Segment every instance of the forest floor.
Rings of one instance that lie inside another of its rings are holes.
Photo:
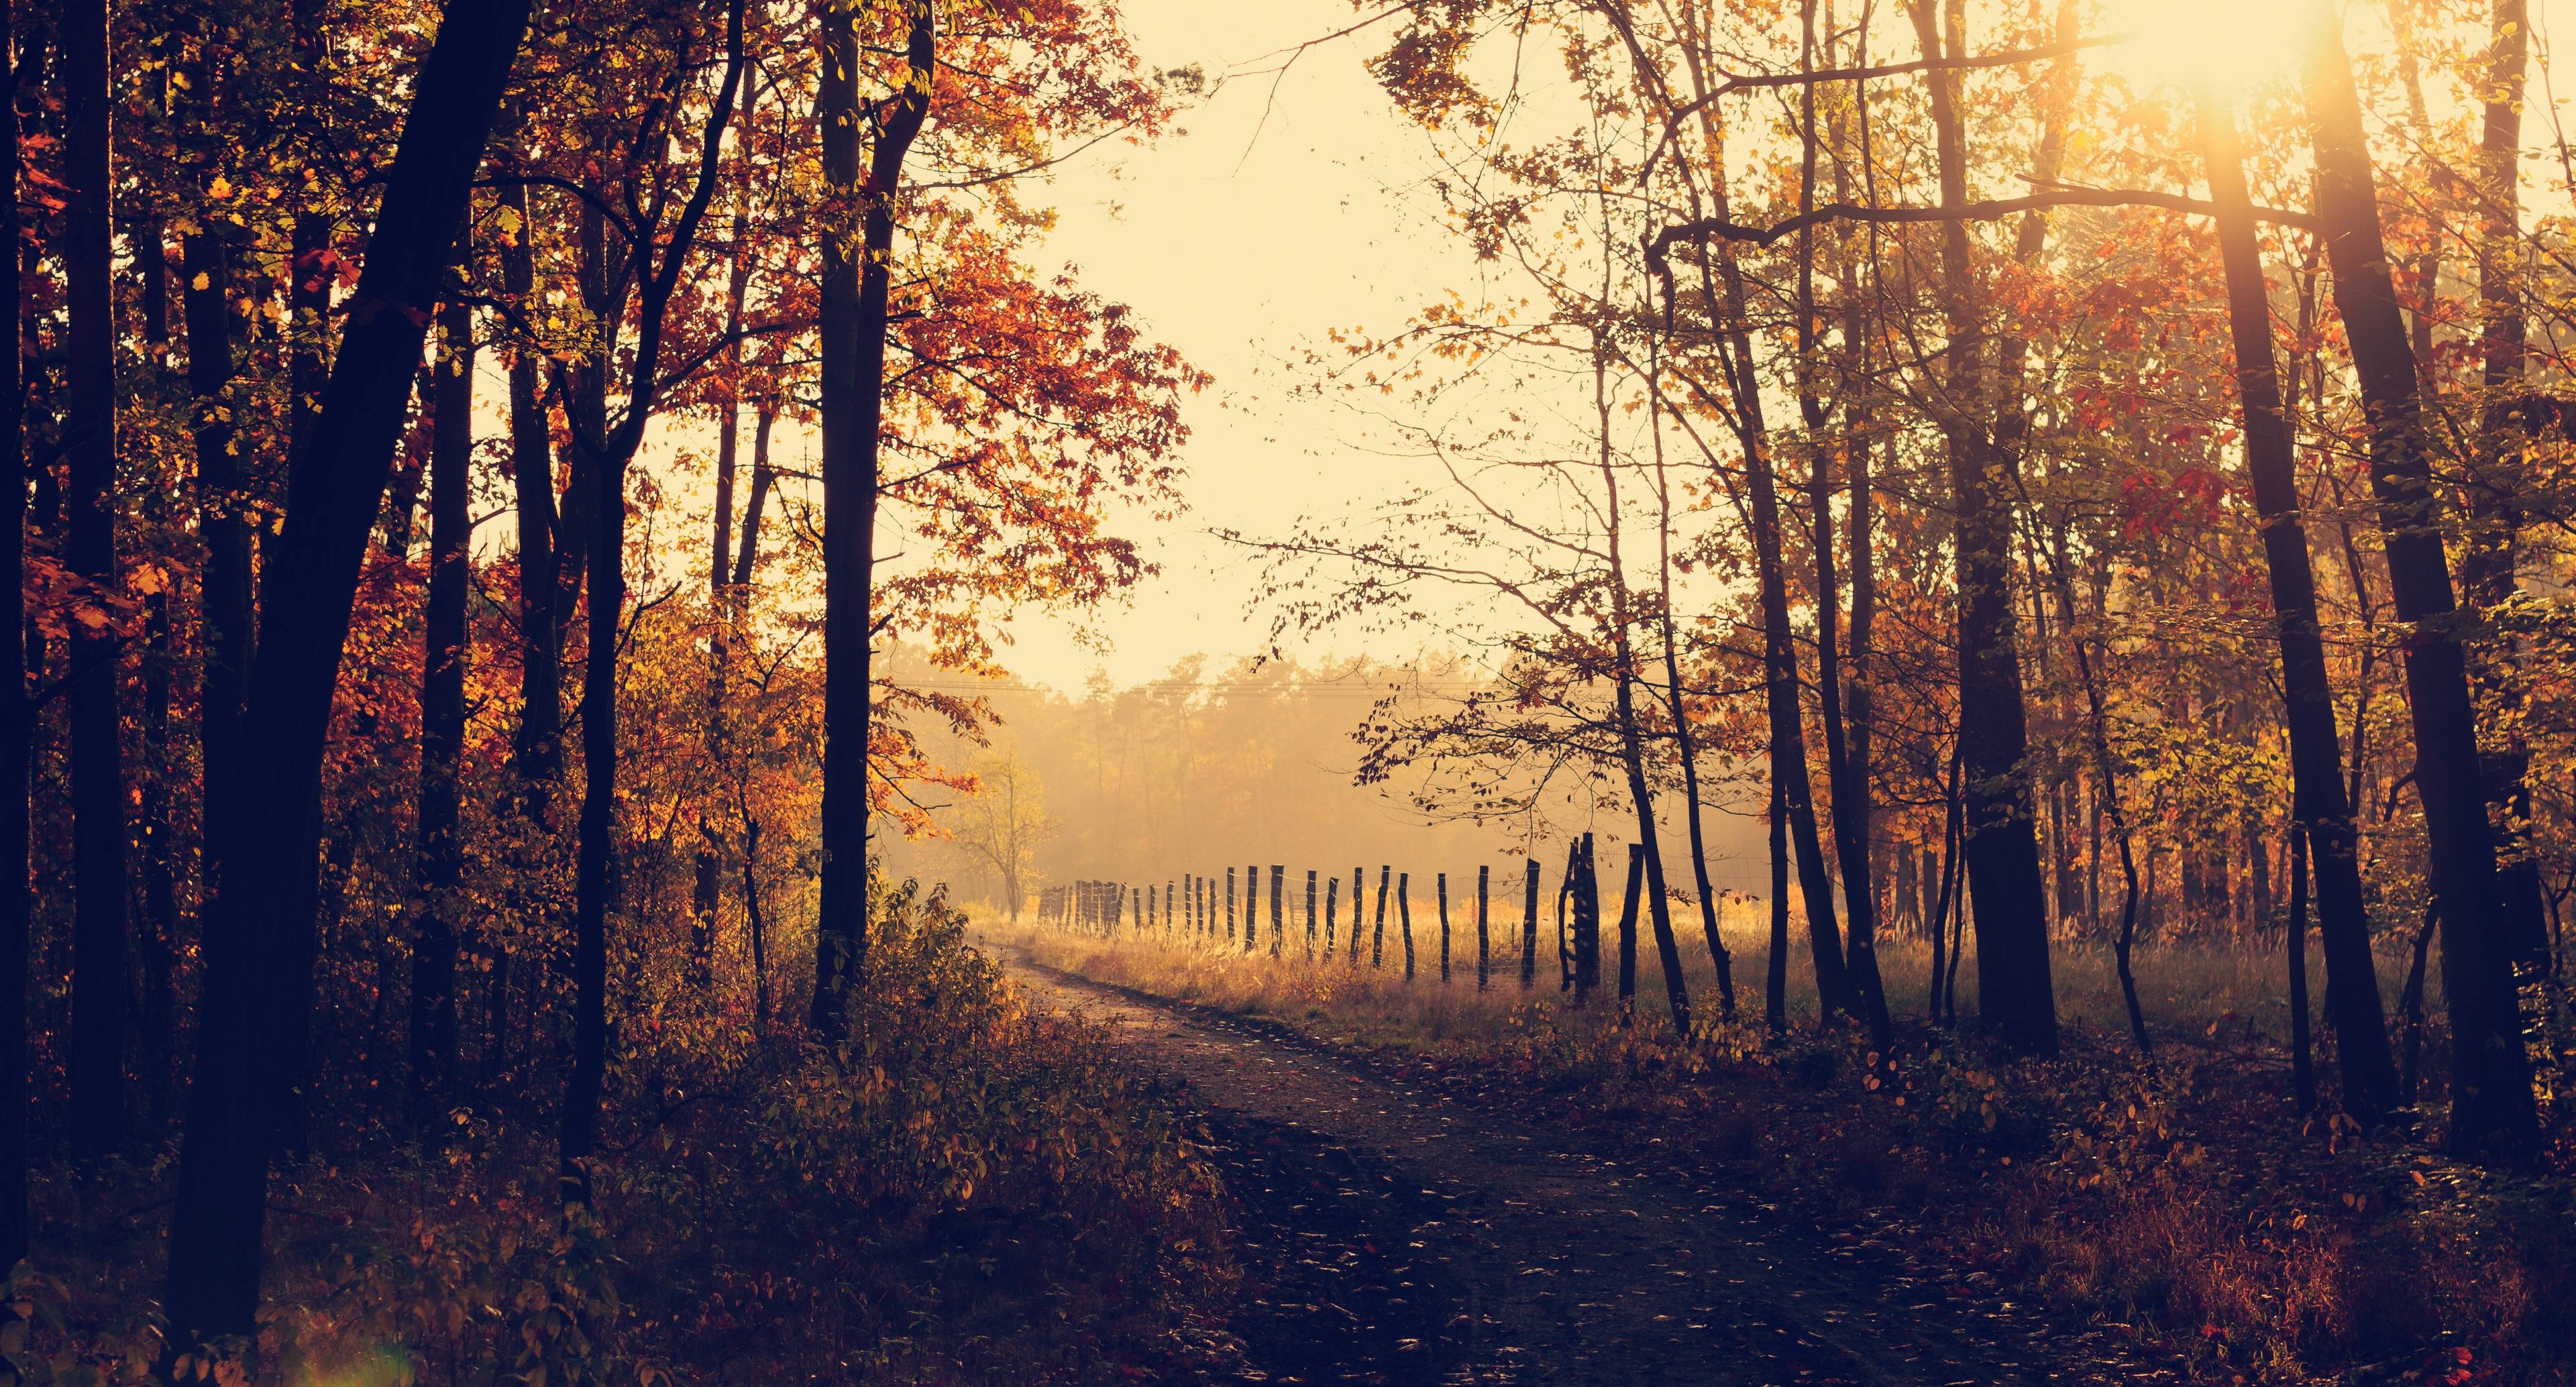
[[[1914,1384],[2185,1380],[2108,1336],[2073,1335],[1977,1278],[1920,1255],[1894,1219],[1820,1228],[1745,1185],[1661,1156],[1655,1139],[1625,1149],[1395,1075],[1280,1025],[1064,974],[1005,947],[1006,968],[1042,1002],[1091,1022],[1138,1069],[1177,1083],[1200,1121],[1237,1205],[1235,1256],[1247,1275],[1232,1333],[1242,1342],[1237,1378],[1285,1382]]]

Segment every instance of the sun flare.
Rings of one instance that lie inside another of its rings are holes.
[[[2320,0],[2111,0],[2102,13],[2103,31],[2128,37],[2101,50],[2100,66],[2142,90],[2154,87],[2210,87],[2233,96],[2286,77],[2295,70],[2308,26]]]

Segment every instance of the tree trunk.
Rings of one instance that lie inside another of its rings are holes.
[[[459,837],[459,772],[466,714],[465,674],[467,656],[474,348],[472,310],[453,301],[440,311],[441,337],[433,399],[430,568],[426,603],[415,880],[418,895],[411,961],[408,1039],[410,1119],[416,1132],[427,1134],[454,1076],[457,1036],[457,889],[462,875],[462,844]]]
[[[121,585],[115,546],[116,397],[108,9],[103,0],[70,0],[59,13],[65,132],[62,172],[67,341],[65,564],[80,586],[71,638],[67,720],[70,742],[74,890],[72,1016],[68,1063],[71,1138],[76,1151],[89,1158],[104,1154],[121,1138],[124,1119],[129,907],[119,648],[109,605]]]
[[[6,584],[3,610],[13,615],[0,632],[0,886],[0,1028],[0,1261],[13,1265],[27,1255],[29,1227],[27,1177],[28,1117],[27,1053],[30,910],[29,874],[31,709],[28,702],[25,624],[15,615],[24,611],[28,467],[24,450],[22,360],[13,340],[0,383],[0,521],[0,581]],[[5,122],[7,169],[19,167],[19,127],[13,111],[18,72],[15,6],[0,0],[0,90],[12,94],[13,108]],[[17,244],[21,221],[11,173],[12,195],[0,209],[7,244]]]
[[[1643,844],[1631,843],[1629,849],[1629,860],[1618,930],[1618,991],[1620,1018],[1623,1025],[1633,1020],[1637,962],[1636,931],[1645,863],[1645,850]]]
[[[171,749],[172,674],[176,660],[170,591],[162,586],[145,595],[145,652],[141,662],[143,763],[138,773],[141,919],[136,941],[141,954],[142,1074],[149,1116],[155,1128],[166,1123],[175,1082],[178,933],[177,865],[172,808],[175,775]],[[163,222],[156,212],[135,228],[135,257],[141,284],[143,336],[156,378],[166,374],[170,346],[167,256]],[[157,493],[146,505],[145,514],[158,524],[171,523]]]
[[[2450,1145],[2454,1155],[2519,1160],[2535,1149],[2538,1131],[2502,904],[2464,651],[2455,627],[2456,608],[2417,390],[2414,358],[2390,278],[2358,98],[2341,44],[2340,17],[2321,10],[2305,81],[2317,161],[2316,195],[2339,312],[2344,322],[2368,419],[2371,476],[2397,615],[2412,628],[2403,652],[2416,750],[2416,782],[2424,813],[2433,890],[2444,938],[2443,971],[2454,1035]]]
[[[510,443],[518,548],[521,711],[513,750],[524,814],[540,839],[552,833],[552,801],[562,773],[561,728],[562,636],[566,617],[557,611],[563,580],[559,545],[568,516],[558,517],[550,426],[541,392],[540,363],[533,349],[524,345],[512,355],[508,370]],[[526,186],[505,180],[498,191],[501,205],[518,213],[521,229],[500,251],[505,290],[523,309],[534,302],[533,224],[529,221]]]
[[[820,834],[822,861],[812,1028],[828,1046],[843,1038],[848,991],[863,970],[867,943],[867,840],[874,538],[896,191],[909,150],[927,116],[935,73],[935,0],[902,0],[906,21],[906,77],[874,118],[877,129],[865,185],[860,180],[858,5],[826,4],[823,23],[824,62],[817,103],[825,183],[842,208],[824,237],[820,295],[822,456],[825,502],[825,752]]]
[[[2293,780],[2294,853],[2312,866],[2346,1109],[2363,1122],[2377,1123],[2397,1102],[2397,1078],[2382,1011],[2357,855],[2356,832],[2342,769],[2333,690],[2324,656],[2314,579],[2296,479],[2295,444],[2280,388],[2268,296],[2232,110],[2204,94],[2199,119],[2228,291],[2239,391],[2245,424],[2245,454],[2261,525],[2277,632]],[[2293,884],[2304,910],[2307,878]],[[2304,921],[2291,925],[2304,939]]]
[[[2471,520],[2461,559],[2463,596],[2484,622],[2518,595],[2519,531],[2523,523],[2523,455],[2530,433],[2520,416],[2527,376],[2528,328],[2522,302],[2518,164],[2529,41],[2528,0],[2494,0],[2486,77],[2479,173],[2482,220],[2477,258],[2482,321],[2480,337],[2482,405],[2474,473],[2464,491]],[[2551,952],[2539,865],[2531,849],[2530,757],[2514,710],[2523,700],[2520,660],[2507,634],[2489,628],[2473,653],[2475,674],[2489,700],[2501,706],[2500,739],[2485,755],[2486,790],[2498,836],[2498,879],[2506,946],[2518,968],[2545,968]]]
[[[2306,962],[2307,948],[2308,859],[2306,829],[2294,822],[2291,831],[2290,868],[2292,875],[2289,906],[2284,932],[2287,949],[2287,970],[2291,1012],[2291,1052],[2295,1100],[2300,1113],[2312,1112],[2316,1105],[2316,1088],[2313,1069]]]
[[[2002,1045],[2025,1054],[2054,1054],[2058,1042],[2045,904],[2027,763],[2028,731],[2010,581],[2010,461],[1987,430],[1986,338],[1967,222],[1949,219],[1942,225],[1942,286],[1949,371],[1941,417],[1956,516],[1954,555],[1959,602],[1958,666],[1963,776],[1963,850],[1979,945],[1979,1010]],[[1966,204],[1968,169],[1956,71],[1928,76],[1943,205]],[[1954,26],[1945,52],[1931,0],[1908,0],[1926,59],[1964,57],[1965,35]],[[1953,6],[1954,24],[1963,24],[1964,10]]]
[[[1787,1028],[1786,998],[1788,938],[1788,870],[1785,815],[1782,791],[1776,779],[1772,786],[1766,817],[1768,825],[1769,895],[1769,930],[1766,966],[1765,1017],[1767,1031],[1775,1040],[1786,1036]]]
[[[390,470],[431,304],[527,17],[527,0],[451,0],[413,87],[414,95],[312,437],[290,456],[289,505],[262,578],[267,630],[243,711],[242,745],[261,747],[207,809],[208,828],[222,843],[226,887],[202,919],[204,970],[197,1053],[171,1226],[167,1305],[174,1353],[221,1335],[250,1335],[260,1279],[269,1155],[287,1094],[275,1055],[296,1053],[310,1007],[319,781],[325,732],[368,535]]]
[[[1869,1027],[1873,1045],[1885,1056],[1895,1043],[1875,953],[1875,889],[1870,874],[1868,780],[1865,766],[1855,768],[1846,726],[1840,643],[1832,470],[1828,465],[1828,414],[1818,386],[1813,231],[1799,233],[1796,299],[1796,375],[1801,416],[1807,433],[1810,542],[1816,569],[1814,599],[1817,657],[1817,693],[1826,754],[1831,821],[1849,925],[1847,960],[1850,1003]],[[1813,209],[1818,157],[1813,82],[1800,85],[1801,168],[1799,210]],[[1815,32],[1813,0],[1802,6],[1802,71],[1813,71]],[[1842,439],[1845,451],[1865,455],[1866,444],[1853,432]],[[1857,294],[1846,284],[1851,316],[1857,322]],[[1856,360],[1849,376],[1855,387],[1861,377]],[[1865,634],[1864,618],[1855,613],[1855,630]],[[1846,347],[1857,354],[1859,339],[1854,334]],[[1865,714],[1868,696],[1862,691],[1859,705]]]
[[[737,589],[748,588],[753,579],[757,560],[759,535],[766,499],[774,483],[774,474],[769,461],[769,445],[777,413],[774,400],[763,399],[757,407],[756,414],[751,487],[742,522],[739,553],[734,563],[732,582]]]

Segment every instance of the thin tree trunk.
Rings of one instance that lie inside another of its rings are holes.
[[[71,686],[66,696],[70,745],[74,888],[72,1014],[68,1067],[72,1142],[85,1157],[103,1154],[120,1140],[124,1121],[129,891],[121,723],[121,677],[111,604],[122,587],[115,545],[116,396],[108,8],[104,0],[69,0],[58,15],[65,130],[62,180],[67,337],[65,564],[79,584],[69,650]]]
[[[719,154],[746,66],[744,30],[747,0],[734,0],[728,9],[723,79],[701,132],[695,184],[656,261],[642,254],[624,257],[621,271],[605,280],[586,274],[593,304],[622,306],[630,276],[635,289],[637,337],[627,367],[623,411],[614,430],[605,429],[606,374],[617,357],[618,312],[601,313],[597,355],[582,372],[585,420],[572,429],[582,470],[590,479],[593,535],[588,559],[590,592],[583,700],[584,796],[578,820],[573,975],[575,993],[573,1047],[559,1123],[559,1182],[566,1207],[589,1204],[596,1129],[607,1067],[607,914],[618,885],[615,872],[616,789],[619,729],[617,669],[624,601],[625,477],[651,419],[663,380],[660,356],[668,310],[721,172]],[[586,267],[607,263],[585,254]]]
[[[1620,1022],[1623,1026],[1633,1022],[1637,963],[1636,932],[1644,870],[1644,845],[1632,842],[1629,846],[1629,859],[1618,929],[1618,993]]]
[[[1831,821],[1849,925],[1847,960],[1853,1003],[1870,1030],[1873,1045],[1883,1056],[1893,1050],[1894,1037],[1875,953],[1876,900],[1868,848],[1869,788],[1865,769],[1855,773],[1844,717],[1838,574],[1835,560],[1832,469],[1827,465],[1828,413],[1818,385],[1813,231],[1802,231],[1798,238],[1796,361],[1799,405],[1808,440],[1810,541],[1816,568],[1814,600],[1818,673],[1817,694],[1826,754]],[[1813,82],[1800,86],[1801,167],[1799,212],[1813,209],[1818,156]],[[1802,4],[1802,71],[1814,70],[1815,0]],[[1866,445],[1850,434],[1841,441],[1847,451],[1864,451]]]
[[[731,238],[723,330],[729,340],[724,350],[724,401],[720,414],[709,572],[709,678],[705,740],[709,762],[721,767],[727,754],[726,690],[732,640],[738,623],[732,609],[736,595],[731,590],[733,506],[737,472],[741,394],[743,382],[742,315],[750,278],[748,192],[743,192],[735,212]],[[700,814],[698,826],[700,843],[696,856],[692,906],[695,925],[692,942],[695,965],[703,981],[712,982],[714,940],[720,903],[723,836],[711,812]],[[746,99],[741,116],[747,127],[752,112]]]
[[[1765,1016],[1767,1031],[1776,1040],[1787,1035],[1786,997],[1788,938],[1788,869],[1783,795],[1776,780],[1772,787],[1767,814],[1769,861],[1769,930],[1766,966]]]
[[[176,662],[170,591],[162,586],[144,596],[146,649],[141,663],[143,760],[138,775],[142,921],[136,935],[142,963],[141,1027],[143,1047],[141,1072],[150,1119],[156,1128],[167,1121],[176,1067],[176,978],[179,946],[176,855],[172,807],[174,775],[170,735],[173,668]],[[170,344],[167,257],[162,219],[155,213],[135,230],[135,257],[142,284],[143,336],[157,376],[165,375]],[[146,511],[158,524],[170,521],[156,494]]]
[[[848,992],[864,969],[867,944],[868,804],[874,532],[878,500],[880,439],[896,195],[906,157],[927,116],[936,68],[935,0],[904,0],[906,77],[873,119],[876,131],[866,182],[860,182],[857,5],[829,4],[824,9],[824,70],[817,103],[826,186],[854,225],[833,225],[824,236],[820,294],[822,457],[826,513],[833,517],[825,536],[825,751],[821,825],[822,869],[811,1027],[828,1046],[843,1038]]]
[[[1987,430],[1986,333],[1968,225],[1955,218],[1942,224],[1942,294],[1949,368],[1942,418],[1956,518],[1954,552],[1959,603],[1958,666],[1964,797],[1962,845],[1979,943],[1979,1008],[2000,1042],[2025,1054],[2054,1054],[2058,1044],[2047,926],[2028,767],[2028,730],[2010,582],[2010,460]],[[1954,207],[1967,203],[1967,155],[1956,71],[1928,75],[1942,203]],[[1951,30],[1946,53],[1931,0],[1910,0],[1908,5],[1926,59],[1965,56],[1964,5],[1950,4]]]
[[[2306,830],[2294,821],[2291,831],[2290,866],[2292,876],[2288,914],[2285,924],[2291,1016],[2291,1045],[2295,1103],[2302,1114],[2315,1110],[2317,1094],[2313,1069],[2306,962],[2307,954],[2308,854]]]
[[[2464,598],[2486,620],[2517,596],[2523,457],[2530,433],[2522,417],[2527,370],[2528,326],[2522,303],[2518,164],[2529,41],[2528,0],[2494,0],[2487,66],[2479,167],[2481,222],[2477,259],[2482,320],[2480,336],[2482,404],[2474,474],[2464,489],[2470,521],[2460,563]],[[2514,964],[2529,971],[2545,967],[2551,952],[2540,871],[2531,843],[2530,756],[2513,709],[2522,701],[2520,661],[2508,635],[2490,628],[2473,652],[2473,671],[2490,701],[2500,706],[2499,741],[2485,757],[2486,789],[2498,835],[2498,879],[2505,936]]]
[[[27,890],[30,834],[30,720],[24,621],[13,616],[0,633],[0,887],[0,1018],[0,1261],[14,1266],[28,1252],[29,1228],[27,1180],[28,1112],[27,1039],[31,891]],[[24,450],[22,359],[13,341],[0,382],[0,506],[0,581],[6,581],[2,610],[15,615],[24,609],[28,469]],[[0,91],[12,94],[13,108],[5,122],[9,195],[0,211],[7,244],[16,244],[21,226],[15,171],[19,166],[19,125],[13,113],[18,71],[15,5],[0,0]]]
[[[1645,773],[1643,738],[1636,708],[1635,690],[1639,677],[1633,639],[1634,618],[1622,549],[1622,506],[1611,449],[1611,402],[1607,384],[1608,344],[1600,343],[1594,353],[1599,465],[1605,491],[1606,544],[1613,611],[1614,702],[1622,756],[1632,806],[1638,822],[1639,842],[1651,903],[1651,917],[1676,1034],[1687,1039],[1691,1032],[1690,1005],[1665,887],[1654,798]],[[1623,1015],[1633,990],[1633,937],[1623,938]]]
[[[2261,521],[2279,649],[2293,779],[2294,851],[2304,863],[2310,854],[2333,1014],[2345,1108],[2362,1121],[2377,1122],[2397,1102],[2397,1077],[2387,1040],[2357,856],[2356,832],[2344,778],[2332,689],[2324,656],[2315,585],[2296,476],[2294,440],[2281,395],[2269,306],[2232,110],[2205,94],[2198,114],[2228,289],[2248,468]],[[2296,887],[2304,907],[2305,877]]]
[[[770,440],[776,417],[775,401],[764,398],[756,409],[752,480],[741,528],[739,553],[734,563],[732,583],[738,589],[747,589],[753,580],[757,561],[759,536],[765,503],[775,480],[769,461]]]
[[[202,919],[204,971],[197,1055],[171,1225],[167,1309],[173,1353],[218,1336],[252,1334],[263,1252],[268,1165],[290,1075],[273,1057],[298,1052],[310,1005],[319,783],[324,737],[367,540],[392,462],[431,304],[527,17],[527,0],[451,0],[419,73],[353,302],[310,441],[291,455],[286,523],[269,550],[262,592],[268,627],[244,706],[242,745],[260,747],[207,810],[208,830],[221,841],[227,886]]]
[[[2388,269],[2360,106],[2341,44],[2339,15],[2320,10],[2307,76],[2307,101],[2315,140],[2317,216],[2323,225],[2337,308],[2343,320],[2368,418],[2371,473],[2397,615],[2413,629],[2403,650],[2433,888],[2444,929],[2444,979],[2454,1034],[2450,1148],[2458,1156],[2521,1160],[2537,1146],[2538,1128],[2502,905],[2464,650],[2452,623],[2456,608],[2443,537],[2442,503],[2432,482],[2413,359]]]
[[[471,463],[474,352],[472,310],[461,302],[450,302],[440,312],[441,339],[433,398],[430,570],[426,605],[415,880],[418,895],[412,945],[408,1032],[409,1096],[414,1131],[427,1133],[451,1085],[456,1062],[458,922],[453,916],[463,868],[459,833],[459,773],[466,713]]]

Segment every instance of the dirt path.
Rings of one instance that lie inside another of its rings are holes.
[[[1371,1073],[1267,1026],[1108,987],[1017,960],[1009,970],[1043,1000],[1100,1024],[1139,1067],[1181,1082],[1202,1108],[1243,1211],[1240,1254],[1254,1281],[1236,1331],[1246,1342],[1248,1380],[1327,1383],[1742,1384],[2074,1382],[2105,1375],[2056,1366],[2036,1320],[2007,1304],[1964,1301],[1908,1276],[1881,1240],[1834,1241],[1783,1227],[1743,1193],[1578,1150],[1543,1129]]]

